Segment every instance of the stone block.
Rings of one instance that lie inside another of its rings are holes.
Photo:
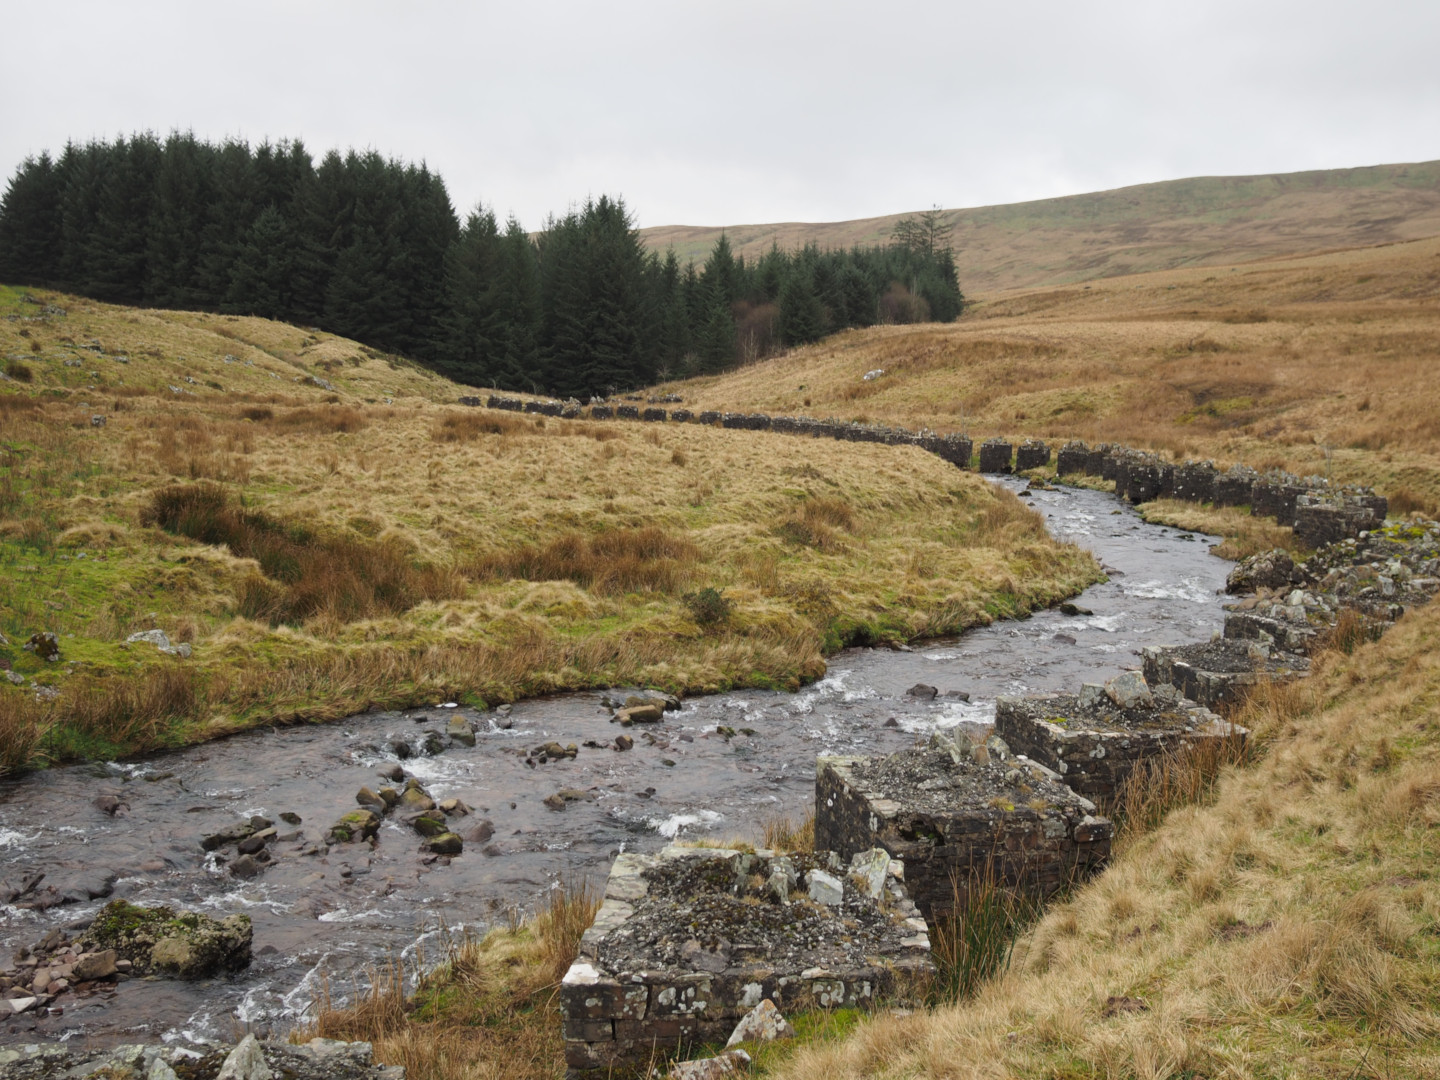
[[[667,420],[667,412],[664,408],[654,407],[646,407],[641,414],[641,420],[647,422],[663,422]]]
[[[1212,502],[1214,498],[1216,470],[1212,462],[1192,462],[1188,461],[1175,467],[1171,496],[1176,499],[1198,503]]]
[[[631,405],[620,405],[615,407],[615,415],[617,419],[635,420],[639,420],[639,410],[637,406]]]
[[[1088,468],[1089,450],[1084,441],[1070,440],[1061,447],[1057,454],[1057,475],[1085,474]]]
[[[1049,464],[1051,453],[1048,445],[1044,441],[1026,438],[1015,451],[1015,470],[1020,472],[1043,467]]]
[[[999,438],[990,438],[981,444],[979,451],[979,471],[983,473],[1006,474],[1012,472],[1012,463],[1013,445],[1007,441]]]
[[[1214,480],[1212,502],[1218,507],[1247,505],[1252,495],[1253,487],[1258,475],[1254,470],[1244,466],[1237,465],[1222,473],[1217,473]]]
[[[614,408],[608,405],[591,405],[589,415],[592,420],[608,420],[614,418]]]
[[[1112,800],[1136,765],[1144,760],[1209,740],[1244,739],[1249,732],[1228,722],[1162,683],[1151,687],[1153,705],[1128,709],[1117,706],[1107,694],[1046,694],[1023,697],[1002,697],[997,700],[996,732],[1014,752],[1024,754],[1058,773],[1065,784],[1081,795],[1097,800]]]
[[[1109,854],[1112,824],[1096,813],[1096,806],[1067,787],[1054,772],[1023,758],[1003,761],[987,753],[983,762],[961,745],[937,745],[878,758],[821,756],[817,761],[815,842],[845,857],[879,846],[903,864],[906,891],[932,923],[966,902],[974,881],[989,878],[1004,888],[1041,899],[1103,865]],[[915,921],[917,934],[925,924]]]
[[[843,872],[844,865],[831,853],[746,852],[673,846],[654,856],[621,854],[612,866],[603,903],[559,989],[567,1065],[574,1072],[635,1069],[649,1064],[653,1057],[703,1042],[725,1043],[739,1020],[767,998],[786,1012],[841,1005],[871,1007],[907,990],[909,981],[928,978],[934,971],[923,921],[900,881],[901,868],[888,862],[882,895],[873,899]],[[806,878],[829,877],[839,895],[833,905],[814,904],[806,897]]]
[[[1142,650],[1144,676],[1152,686],[1169,685],[1191,700],[1210,709],[1239,704],[1256,684],[1273,681],[1286,681],[1308,675],[1311,662],[1303,656],[1277,651],[1258,641],[1247,642],[1223,639],[1219,641],[1180,646],[1150,646]]]
[[[1296,500],[1294,530],[1296,537],[1309,546],[1317,549],[1343,540],[1356,538],[1363,532],[1378,528],[1384,522],[1383,511],[1378,509],[1377,501],[1345,495],[1332,496],[1309,494],[1301,494]]]

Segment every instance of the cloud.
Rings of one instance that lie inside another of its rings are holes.
[[[7,14],[8,53],[0,85],[11,107],[0,133],[0,164],[9,172],[27,154],[140,129],[190,129],[207,138],[302,138],[312,152],[355,146],[428,163],[443,174],[459,211],[481,200],[529,225],[589,194],[622,193],[643,224],[831,220],[922,208],[1007,202],[1191,175],[1282,171],[1440,158],[1439,7],[1431,2],[1219,2],[1179,5],[1134,2],[971,4],[943,3],[556,3],[525,6],[469,3],[263,2],[221,6],[171,2],[83,3],[58,0]]]

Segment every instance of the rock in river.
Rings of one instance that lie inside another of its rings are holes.
[[[251,961],[252,930],[250,918],[240,913],[218,920],[193,912],[177,912],[167,907],[143,908],[118,899],[103,907],[81,941],[88,950],[102,952],[113,950],[115,955],[131,962],[135,974],[164,974],[186,979],[199,979],[246,968]]]

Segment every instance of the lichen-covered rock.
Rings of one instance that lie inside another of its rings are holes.
[[[795,1031],[771,999],[766,998],[740,1020],[726,1044],[727,1049],[743,1042],[769,1042],[777,1039],[794,1037]]]
[[[380,827],[381,818],[371,810],[361,808],[346,814],[332,826],[327,835],[329,841],[333,843],[345,843],[367,840],[373,837]]]
[[[1283,549],[1275,549],[1248,557],[1236,565],[1227,576],[1226,591],[1232,594],[1256,592],[1259,588],[1278,589],[1301,583],[1302,579],[1289,553]]]
[[[425,850],[437,855],[452,856],[461,855],[463,848],[463,841],[460,836],[452,832],[446,831],[425,840],[422,845]]]
[[[253,931],[249,917],[240,913],[219,920],[194,912],[177,912],[167,907],[143,908],[118,899],[103,907],[81,941],[91,951],[113,950],[120,957],[130,962],[134,974],[163,974],[185,979],[197,979],[245,969],[250,963]]]

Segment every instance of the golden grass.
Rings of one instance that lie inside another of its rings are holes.
[[[1440,822],[1440,607],[1412,611],[1381,641],[1325,654],[1312,678],[1253,696],[1236,718],[1257,734],[1255,763],[1220,767],[1208,799],[1171,810],[1153,831],[1129,836],[1108,871],[1047,913],[1016,945],[1011,970],[983,986],[973,1000],[902,1020],[877,1017],[839,1044],[803,1049],[772,1075],[783,1078],[918,1077],[1427,1077],[1440,1070],[1440,887],[1434,872],[1435,834]]]
[[[1052,603],[1094,581],[1098,570],[1085,552],[1053,542],[1021,502],[917,449],[844,444],[688,425],[604,425],[447,406],[466,390],[349,344],[254,320],[122,309],[51,296],[71,314],[46,320],[0,320],[0,353],[22,328],[44,343],[32,387],[0,395],[0,629],[18,645],[7,653],[22,675],[60,690],[54,702],[24,692],[13,731],[42,733],[33,756],[53,760],[177,745],[273,720],[330,719],[374,705],[396,706],[445,698],[480,703],[596,685],[644,684],[686,693],[746,685],[793,687],[823,672],[823,655],[846,644],[941,634]],[[121,643],[128,633],[156,627],[194,647],[186,662]],[[61,633],[64,663],[44,665],[17,646],[39,628]],[[108,721],[80,702],[109,694],[128,704]],[[91,336],[128,363],[84,350]],[[327,352],[348,356],[340,366],[318,367]]]
[[[355,993],[353,1002],[338,1007],[323,998],[313,1020],[292,1033],[292,1041],[303,1042],[315,1037],[372,1042],[377,1062],[405,1066],[407,1080],[548,1080],[563,1074],[562,1044],[557,1013],[558,984],[576,955],[580,938],[599,908],[600,896],[585,885],[552,890],[547,906],[533,919],[474,938],[448,941],[444,962],[423,977],[413,997],[406,993],[404,973],[398,962],[372,975],[370,986]]]
[[[1397,509],[1440,513],[1440,390],[1432,374],[1440,351],[1440,238],[1379,247],[1216,267],[1175,270],[988,297],[956,324],[884,327],[848,332],[725,375],[666,385],[692,408],[840,417],[987,435],[1118,442],[1186,457],[1278,467],[1373,485],[1398,499]],[[887,373],[866,383],[862,375],[879,367]]]
[[[1216,507],[1171,499],[1161,499],[1140,505],[1139,512],[1145,521],[1224,538],[1212,551],[1218,557],[1238,561],[1260,552],[1283,548],[1301,558],[1314,553],[1296,538],[1292,529],[1278,524],[1272,519],[1252,516],[1247,510],[1235,507]]]

